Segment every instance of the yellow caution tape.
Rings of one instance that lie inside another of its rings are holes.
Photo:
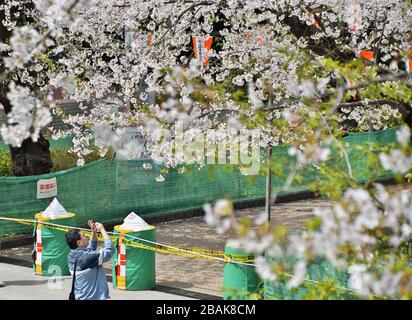
[[[33,225],[33,222],[30,222],[20,221],[25,219],[10,218],[4,217],[0,217],[1,220],[5,220],[14,222],[26,225]],[[33,221],[35,222],[34,219]]]
[[[223,251],[213,250],[202,249],[194,248],[190,248],[177,246],[178,249],[192,252],[196,253],[212,255],[213,256],[224,256],[224,252]]]
[[[150,246],[152,245],[146,245],[138,242],[125,239],[121,242],[125,245],[131,247],[149,250],[161,253],[177,255],[178,256],[194,258],[198,258],[210,260],[216,260],[216,257],[200,255],[198,255],[173,249],[164,246],[158,245]]]
[[[157,244],[149,245],[144,244],[138,241],[124,239],[123,244],[131,247],[154,251],[160,253],[171,254],[179,256],[212,260],[220,260],[227,263],[234,262],[241,262],[246,263],[254,261],[253,257],[249,256],[231,255],[226,254],[222,251],[193,248],[170,246],[165,246]],[[5,220],[27,225],[41,224],[48,228],[66,232],[74,227],[71,226],[65,226],[47,222],[25,219],[21,219],[4,217],[0,217],[0,220]],[[88,230],[81,230],[86,237],[91,238],[92,236],[92,232]],[[119,235],[109,235],[110,239],[114,242],[118,240]],[[103,240],[103,235],[99,232],[96,239]],[[129,237],[126,233],[125,237]],[[223,257],[220,259],[215,257]]]
[[[236,262],[250,263],[254,263],[255,261],[254,256],[242,256],[238,255],[224,254],[224,259]]]
[[[194,248],[175,247],[159,245],[158,244],[150,245],[142,244],[141,242],[124,239],[123,238],[122,243],[127,246],[137,248],[168,254],[171,254],[179,256],[194,258],[198,258],[216,261],[216,260],[228,263],[254,263],[254,256],[244,256],[227,254],[222,251],[200,249]],[[25,219],[12,218],[4,217],[0,217],[0,220],[5,220],[27,225],[41,224],[48,228],[54,229],[67,232],[68,230],[74,228],[70,226],[66,226],[40,221]],[[81,230],[87,237],[91,238],[92,232],[88,230],[84,230],[80,228],[76,228]],[[352,294],[356,294],[353,290],[341,287],[336,287],[337,289],[348,292]],[[108,235],[112,241],[118,241],[119,235]],[[316,285],[319,282],[309,279],[303,279]],[[103,240],[103,235],[99,232],[97,235],[98,240]],[[292,277],[293,276],[285,273],[286,276]],[[223,256],[223,258],[215,257],[217,256]],[[125,234],[126,238],[127,234]]]

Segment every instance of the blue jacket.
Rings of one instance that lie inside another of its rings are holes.
[[[78,257],[76,269],[75,294],[76,300],[104,300],[109,299],[109,290],[103,266],[104,263],[110,260],[114,253],[114,247],[111,240],[107,239],[103,248],[97,251],[97,241],[90,240],[87,248],[82,248],[72,249],[68,257],[68,264],[70,272],[73,276],[74,265],[76,257]]]

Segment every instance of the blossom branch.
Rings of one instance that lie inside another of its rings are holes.
[[[206,1],[201,1],[203,2],[195,3],[194,3],[190,6],[181,12],[174,23],[167,29],[155,44],[156,45],[160,43],[163,39],[177,24],[186,13],[199,6],[204,6],[211,5],[214,3]]]

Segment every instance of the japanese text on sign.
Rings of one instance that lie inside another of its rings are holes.
[[[38,180],[37,185],[37,199],[41,199],[45,198],[54,197],[57,195],[57,181],[55,177],[54,178],[48,179],[42,179]]]

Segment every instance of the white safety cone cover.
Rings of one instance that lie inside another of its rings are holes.
[[[58,198],[54,198],[53,200],[47,208],[47,209],[41,212],[41,215],[44,217],[52,219],[67,217],[69,216],[69,213],[68,213],[57,199]]]
[[[146,223],[143,219],[133,212],[132,212],[124,219],[124,223],[118,227],[122,230],[130,230],[135,232],[140,230],[147,229],[150,225]]]

